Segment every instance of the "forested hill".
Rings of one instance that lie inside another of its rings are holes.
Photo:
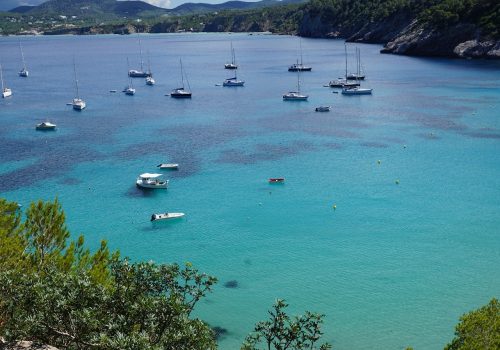
[[[314,37],[341,37],[351,41],[382,43],[386,44],[383,52],[387,52],[412,55],[485,57],[500,58],[500,2],[495,0],[332,0],[312,0],[301,8],[302,16],[299,24],[298,33],[303,36]]]
[[[23,14],[0,14],[0,34],[19,33],[21,27],[25,33],[50,34],[79,34],[151,32],[201,31],[210,32],[232,32],[269,31],[274,33],[295,34],[306,37],[319,37],[344,38],[349,41],[377,43],[385,44],[382,52],[411,55],[459,57],[500,58],[500,1],[496,0],[311,0],[303,4],[300,0],[265,0],[250,6],[265,6],[261,8],[248,8],[248,3],[233,1],[220,5],[197,4],[187,4],[179,6],[180,15],[173,10],[159,9],[139,1],[118,3],[114,0],[52,0],[43,5],[47,7],[55,4],[84,2],[99,3],[99,7],[85,9],[85,11],[95,9],[98,20],[87,20],[81,16],[58,18],[59,16],[47,16],[34,22],[32,16],[44,8],[31,10]],[[131,3],[138,3],[134,11],[128,10],[129,16],[124,16],[117,6],[130,6]],[[113,8],[115,15],[108,18],[105,8]]]

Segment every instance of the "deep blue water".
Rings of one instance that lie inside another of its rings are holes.
[[[133,80],[138,93],[131,98],[119,92],[127,82],[127,56],[133,69],[139,66],[139,44],[136,36],[31,37],[21,39],[31,76],[27,79],[16,77],[21,65],[17,38],[0,38],[0,57],[6,82],[15,95],[0,102],[0,194],[27,206],[31,200],[60,198],[72,233],[84,233],[92,249],[103,239],[132,259],[182,263],[187,261],[220,279],[214,293],[201,303],[197,314],[211,324],[228,330],[219,343],[222,350],[236,349],[277,297],[288,300],[291,314],[308,310],[326,313],[325,338],[338,349],[401,349],[410,345],[418,349],[441,349],[451,338],[460,314],[500,296],[500,62],[415,58],[380,54],[378,45],[359,45],[369,87],[375,89],[372,96],[341,96],[322,86],[344,72],[344,42],[334,40],[302,39],[304,62],[314,69],[301,75],[302,91],[311,95],[308,103],[283,102],[280,95],[295,88],[297,75],[286,70],[298,57],[299,41],[295,37],[234,34],[141,35],[145,59],[148,50],[157,86],[147,87],[142,79]],[[179,162],[180,171],[166,173],[171,185],[167,191],[143,192],[134,187],[138,173],[155,171],[158,162]],[[232,73],[222,68],[229,59],[231,40],[240,66],[237,76],[247,82],[242,89],[216,86]],[[164,95],[180,83],[179,60],[181,56],[193,95],[192,100],[176,100]],[[75,58],[82,96],[87,102],[88,108],[80,113],[65,105],[74,97],[73,54]],[[187,213],[185,220],[159,225],[149,223],[151,212],[180,211]],[[34,125],[48,118],[59,126],[55,133],[35,132]],[[268,185],[268,177],[286,177],[285,185]],[[314,108],[322,103],[333,107],[330,113],[314,113]],[[225,288],[225,282],[237,280],[237,288]]]

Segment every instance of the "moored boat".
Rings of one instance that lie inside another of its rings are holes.
[[[5,86],[3,76],[3,72],[1,64],[0,65],[0,72],[1,88],[2,98],[6,98],[12,96],[12,91],[10,88],[6,87]]]
[[[47,121],[45,122],[43,122],[36,125],[36,130],[43,131],[51,131],[56,129],[56,124],[51,123]]]
[[[285,178],[271,178],[267,181],[269,181],[269,183],[283,183],[285,182]]]
[[[166,212],[168,213],[156,213],[152,214],[151,219],[150,219],[152,222],[157,221],[173,219],[181,218],[186,215],[183,213],[170,213]]]
[[[317,112],[329,112],[331,110],[331,106],[318,106],[320,107],[316,107],[315,110]]]
[[[162,163],[156,166],[161,169],[178,170],[179,166],[179,164],[175,163]]]
[[[153,189],[166,189],[168,186],[168,180],[163,180],[159,178],[163,175],[162,174],[148,173],[144,173],[140,175],[139,176],[136,181],[136,185],[139,187]]]

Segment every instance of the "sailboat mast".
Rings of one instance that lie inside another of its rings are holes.
[[[78,100],[80,98],[79,93],[79,89],[77,76],[76,69],[75,57],[73,55],[73,62],[74,74],[76,90],[76,96]]]
[[[183,69],[182,60],[180,59],[181,75],[182,87],[184,90],[184,78]]]
[[[347,84],[347,47],[345,43],[344,47],[345,45],[345,80]]]
[[[297,93],[300,94],[300,70],[297,70]]]
[[[303,65],[303,59],[302,50],[301,43],[301,39],[299,36],[299,40],[300,54],[300,64],[302,68]]]
[[[140,54],[140,58],[141,72],[143,72],[143,63],[142,50],[142,46],[141,41],[139,36],[139,40]]]
[[[22,60],[24,70],[26,70],[26,66],[25,61],[23,50],[20,39],[19,41],[19,44]]]
[[[1,84],[2,92],[4,91],[4,87],[3,72],[2,66],[0,63],[0,76]]]

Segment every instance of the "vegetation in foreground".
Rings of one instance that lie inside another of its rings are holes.
[[[27,210],[23,222],[17,204],[0,199],[0,336],[8,341],[27,340],[53,345],[65,349],[147,350],[174,349],[178,350],[217,349],[215,334],[206,323],[191,316],[196,304],[210,292],[217,281],[215,277],[201,273],[188,262],[182,267],[176,264],[156,264],[152,262],[131,263],[117,252],[110,252],[105,241],[94,253],[84,247],[83,235],[73,242],[65,225],[65,216],[58,201],[32,203]],[[278,299],[269,313],[269,320],[258,322],[242,345],[241,350],[273,350],[332,349],[329,343],[320,343],[324,315],[307,312],[302,316],[290,317],[285,310],[288,304]],[[500,348],[500,304],[495,298],[488,304],[463,316],[456,328],[455,337],[444,350],[496,350]]]

